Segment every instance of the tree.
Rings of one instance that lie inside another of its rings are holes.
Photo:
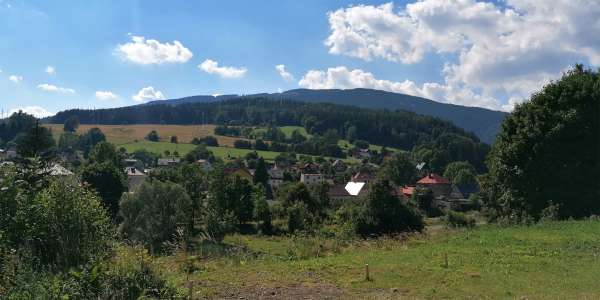
[[[106,142],[100,142],[93,147],[89,155],[89,161],[92,163],[102,163],[107,162],[114,165],[114,166],[122,168],[123,167],[121,159],[119,155],[116,150],[115,146],[113,144]]]
[[[55,142],[52,136],[51,130],[45,127],[39,126],[39,123],[36,123],[36,125],[28,130],[24,133],[19,134],[16,138],[17,150],[20,155],[24,157],[36,157],[41,156],[48,157],[52,155],[51,150],[55,145]]]
[[[383,169],[384,176],[389,179],[398,186],[402,186],[410,183],[414,180],[416,173],[416,167],[410,158],[409,155],[403,152],[398,152],[386,163]]]
[[[291,143],[297,144],[306,141],[306,138],[298,129],[294,129],[292,132],[290,140]]]
[[[151,132],[146,135],[145,139],[152,142],[157,142],[161,139],[160,138],[156,130],[152,130]]]
[[[85,152],[83,153],[87,156],[93,147],[97,144],[101,142],[105,142],[106,141],[106,137],[105,136],[99,128],[91,128],[85,133],[81,136],[79,140],[80,142],[80,148]]]
[[[72,133],[76,132],[76,131],[80,124],[79,119],[76,115],[74,115],[70,117],[64,122],[63,131],[66,132],[72,132]]]
[[[104,206],[109,212],[112,217],[116,217],[119,209],[119,200],[123,192],[125,192],[127,188],[126,179],[122,170],[110,162],[106,162],[102,163],[94,163],[86,165],[83,169],[81,176],[83,181],[90,185],[94,189],[97,191],[102,200]]]
[[[78,149],[79,145],[79,135],[78,137],[75,133],[69,132],[65,132],[60,135],[58,145],[58,150],[64,152],[73,153]]]
[[[540,218],[543,210],[551,205],[558,205],[560,218],[582,217],[600,213],[600,186],[597,181],[600,176],[600,76],[599,71],[585,70],[580,64],[566,73],[560,80],[550,83],[528,101],[516,106],[514,110],[504,121],[500,132],[488,158],[489,176],[482,178],[482,199],[489,210],[493,219],[520,216]]]
[[[215,160],[213,153],[209,150],[208,150],[204,144],[200,144],[192,150],[185,155],[184,159],[190,163],[195,162],[201,159],[205,159],[211,161],[211,162]]]
[[[254,205],[253,216],[255,221],[259,222],[259,230],[263,233],[267,234],[272,232],[272,215],[269,206],[265,197],[265,190],[263,186],[257,185],[259,186],[255,186],[252,196]]]
[[[390,234],[408,231],[421,231],[424,227],[423,217],[419,212],[417,208],[399,199],[393,192],[393,188],[388,180],[376,180],[369,188],[369,193],[365,202],[356,204],[351,202],[344,206],[338,214],[342,220],[349,223],[353,228],[355,232],[364,236],[369,235]]]
[[[93,263],[103,258],[108,254],[114,237],[110,222],[96,195],[83,188],[74,180],[70,178],[52,179],[47,176],[41,177],[35,181],[29,181],[31,173],[39,173],[39,169],[16,168],[10,172],[6,170],[0,175],[3,179],[0,183],[0,230],[10,247],[19,255],[26,253],[36,258],[34,268],[67,270],[72,267]]]
[[[256,167],[253,180],[254,180],[254,184],[260,184],[265,188],[267,188],[268,184],[269,176],[264,159],[262,157],[258,158]]]
[[[453,184],[464,185],[475,185],[477,184],[475,176],[476,176],[476,171],[474,167],[470,163],[466,161],[460,161],[456,162],[453,162],[447,165],[443,175],[446,179],[450,180]]]
[[[177,184],[169,182],[162,182],[158,180],[151,180],[153,181],[143,183],[135,193],[128,193],[124,194],[120,202],[121,208],[120,215],[123,220],[119,227],[119,231],[124,238],[144,244],[152,253],[158,253],[164,251],[166,247],[165,243],[171,241],[176,237],[177,229],[186,226],[180,224],[181,220],[188,220],[192,204],[190,198],[183,187]]]
[[[219,146],[218,141],[214,136],[205,136],[207,137],[198,138],[194,138],[191,143],[197,145],[203,144],[207,146],[212,146],[216,147]]]
[[[346,138],[350,143],[354,143],[357,137],[357,130],[356,126],[350,126],[347,131],[346,134]]]
[[[172,143],[178,144],[176,143],[178,143],[178,139],[177,136],[171,136],[170,141]]]

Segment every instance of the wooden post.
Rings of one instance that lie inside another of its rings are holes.
[[[370,277],[369,268],[369,264],[365,264],[365,277],[366,281],[370,281],[371,280]]]
[[[444,268],[448,268],[449,264],[448,266],[448,255],[446,252],[444,255]]]

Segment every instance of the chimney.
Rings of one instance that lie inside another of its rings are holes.
[[[433,179],[431,178],[433,178],[433,174],[431,173],[429,173],[429,178]]]

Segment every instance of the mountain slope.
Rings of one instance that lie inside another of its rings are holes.
[[[346,90],[332,89],[324,90],[294,89],[282,93],[245,95],[245,97],[258,97],[274,99],[286,99],[314,103],[324,102],[370,108],[395,110],[400,109],[411,111],[419,114],[437,117],[449,121],[466,130],[474,133],[484,142],[491,144],[499,130],[506,113],[477,107],[471,107],[442,103],[419,97],[402,94],[370,89],[350,89]],[[170,100],[154,101],[149,104],[162,104],[177,105],[185,103],[202,103],[232,99],[236,97],[235,95],[223,95],[218,97],[208,96],[196,96]]]

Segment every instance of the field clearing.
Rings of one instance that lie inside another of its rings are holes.
[[[185,155],[196,147],[197,145],[180,143],[177,144],[168,142],[158,142],[140,141],[118,145],[118,147],[123,147],[130,153],[140,149],[144,149],[157,154],[164,154],[165,151],[173,152],[177,151],[181,157]],[[279,152],[265,151],[246,149],[240,149],[229,147],[221,147],[223,146],[216,147],[208,146],[207,148],[217,157],[224,159],[231,159],[239,157],[243,157],[248,153],[255,151],[266,160],[274,160],[277,155],[279,155]]]
[[[92,128],[97,127],[104,133],[108,141],[116,145],[121,145],[138,141],[143,141],[147,134],[153,130],[156,130],[160,137],[160,141],[169,142],[171,136],[177,136],[180,143],[191,143],[193,138],[200,138],[212,135],[216,137],[220,145],[233,147],[234,141],[242,138],[238,138],[214,135],[214,131],[215,125],[167,125],[151,124],[129,125],[101,125],[81,124],[77,130],[77,134],[82,134]],[[46,124],[45,126],[51,128],[54,136],[57,141],[63,130],[63,124]]]
[[[352,242],[336,250],[334,239],[318,238],[292,239],[288,237],[265,237],[250,235],[227,236],[225,243],[244,249],[248,252],[196,262],[200,270],[192,275],[198,297],[235,298],[242,297],[291,298],[301,290],[301,296],[314,299],[324,294],[337,298],[354,299],[396,299],[400,298],[437,299],[594,299],[600,298],[600,234],[600,220],[554,222],[535,225],[502,228],[494,225],[485,225],[469,231],[447,230],[441,234],[414,237],[406,241],[385,238]],[[182,258],[172,256],[159,259],[160,265],[167,273],[171,281],[183,287],[186,281],[177,262]],[[365,280],[365,266],[368,262],[372,280]],[[448,266],[443,262],[446,254],[448,258]]]

